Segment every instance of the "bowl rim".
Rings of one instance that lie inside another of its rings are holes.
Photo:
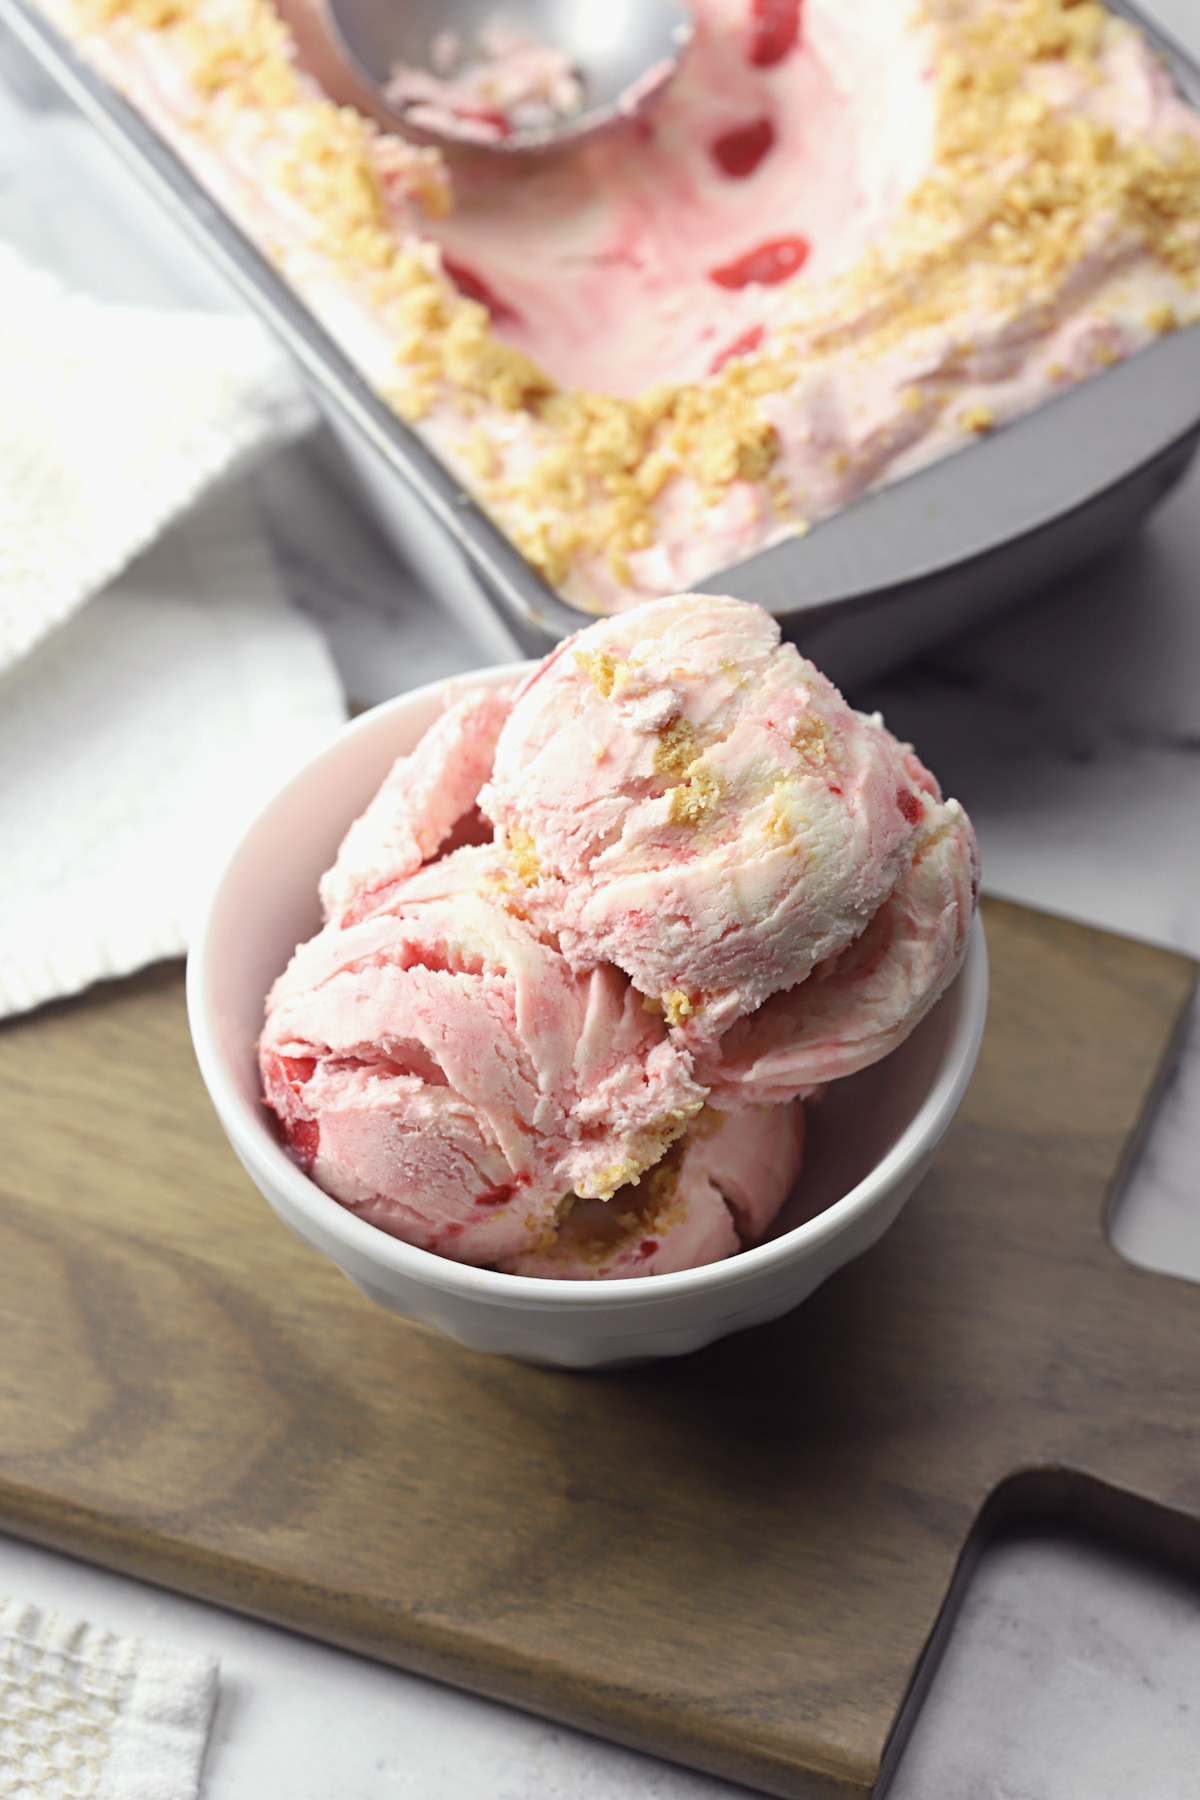
[[[883,1158],[839,1200],[791,1230],[719,1262],[655,1276],[576,1281],[516,1275],[456,1261],[404,1242],[349,1211],[301,1170],[271,1131],[263,1102],[250,1106],[226,1066],[211,992],[215,972],[213,944],[231,886],[273,814],[310,781],[320,768],[344,755],[348,746],[452,687],[493,686],[522,677],[541,664],[539,658],[434,680],[383,702],[344,724],[262,805],[240,835],[211,888],[187,958],[186,989],[188,1019],[199,1069],[221,1122],[255,1180],[259,1173],[323,1239],[338,1242],[351,1258],[428,1288],[529,1311],[583,1310],[597,1312],[660,1306],[715,1288],[737,1290],[823,1246],[870,1213],[931,1153],[956,1113],[974,1070],[987,1018],[988,960],[984,929],[978,911],[972,921],[964,965],[938,1006],[958,992],[958,1013],[927,1094]]]

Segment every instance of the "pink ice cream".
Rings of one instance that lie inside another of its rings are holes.
[[[566,1214],[554,1239],[501,1261],[506,1272],[562,1279],[591,1279],[667,1273],[721,1260],[763,1236],[786,1199],[802,1164],[803,1108],[795,1103],[761,1108],[752,1116],[706,1111],[684,1138],[639,1182],[624,1189],[609,1202],[577,1201]]]
[[[496,863],[485,851],[467,848],[432,866],[442,893],[428,899],[418,883],[353,925],[330,924],[299,951],[272,991],[260,1052],[266,1096],[316,1181],[337,1199],[393,1234],[461,1261],[488,1262],[526,1252],[551,1226],[566,1194],[606,1197],[656,1163],[704,1102],[687,1057],[615,968],[574,973],[551,941],[507,908],[494,889]]]
[[[599,140],[574,161],[527,171],[522,181],[498,180],[486,169],[457,177],[458,205],[435,232],[452,267],[471,272],[488,291],[499,334],[531,355],[562,385],[633,397],[657,383],[703,379],[750,334],[766,334],[794,277],[818,282],[859,256],[928,162],[936,107],[928,42],[901,7],[869,0],[866,10],[820,5],[800,30],[799,5],[790,6],[797,27],[790,47],[768,64],[751,61],[746,0],[701,0],[695,37],[677,79],[630,138]]]
[[[327,922],[273,986],[259,1050],[265,1093],[295,1156],[328,1193],[384,1230],[443,1256],[545,1278],[605,1279],[665,1273],[732,1255],[768,1234],[801,1168],[804,1096],[894,1049],[945,990],[961,965],[978,885],[975,838],[964,812],[877,719],[856,714],[758,609],[730,599],[678,595],[590,628],[550,655],[520,687],[448,691],[446,709],[411,755],[400,757],[320,884]]]
[[[799,1095],[872,1064],[899,1045],[946,990],[961,966],[978,890],[978,855],[973,830],[962,808],[952,800],[937,808],[919,836],[911,867],[857,939],[795,987],[776,993],[754,1014],[736,1021],[722,1037],[696,1055],[696,1070],[717,1103],[767,1105]]]
[[[556,933],[567,956],[579,966],[611,960],[696,1038],[710,1040],[777,991],[791,988],[854,941],[909,869],[921,841],[940,818],[940,797],[934,777],[877,720],[855,713],[826,678],[786,643],[770,615],[741,601],[684,595],[652,603],[606,621],[560,647],[523,687],[500,737],[483,808],[520,849],[527,909]]]
[[[399,758],[364,814],[350,828],[333,867],[321,880],[320,895],[325,918],[339,925],[352,923],[379,905],[404,881],[435,856],[455,829],[470,814],[492,766],[496,741],[508,712],[512,688],[475,689],[453,700],[410,755]]]

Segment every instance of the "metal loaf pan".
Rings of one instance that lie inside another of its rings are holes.
[[[844,685],[868,679],[1101,556],[1127,535],[1185,471],[1200,441],[1200,332],[1200,325],[1175,333],[976,443],[849,506],[811,531],[710,575],[700,587],[757,601],[778,617],[788,635]],[[84,62],[27,0],[0,0],[0,19],[106,138],[141,181],[286,345],[355,470],[379,520],[401,553],[446,604],[498,658],[513,651],[540,654],[589,617],[560,599],[531,568],[456,479],[375,393],[307,308],[137,112]],[[1166,61],[1183,95],[1200,108],[1200,69],[1125,0],[1112,7],[1134,21]]]

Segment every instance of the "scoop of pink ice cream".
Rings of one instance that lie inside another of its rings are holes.
[[[795,1182],[802,1162],[804,1113],[798,1103],[732,1115],[708,1108],[679,1144],[636,1183],[618,1191],[609,1201],[575,1201],[535,1245],[500,1263],[505,1272],[558,1279],[609,1279],[673,1272],[723,1260],[766,1233]]]
[[[580,968],[608,960],[624,970],[643,994],[660,997],[672,1023],[684,1018],[708,1040],[781,989],[792,987],[858,937],[906,871],[939,794],[932,775],[874,719],[856,713],[760,608],[733,599],[685,594],[637,607],[568,640],[522,685],[497,742],[493,774],[479,802],[502,830],[530,912],[556,933],[567,956]]]
[[[514,688],[472,688],[453,698],[411,754],[399,757],[363,814],[352,824],[341,845],[334,865],[322,878],[319,891],[325,918],[339,924],[352,923],[386,902],[391,893],[444,845],[457,825],[471,812],[492,766],[496,741],[508,712]]]
[[[488,1262],[523,1251],[544,1231],[566,1193],[604,1197],[654,1164],[704,1102],[690,1072],[690,1060],[614,968],[577,973],[536,927],[505,909],[490,852],[466,848],[441,859],[367,918],[343,927],[332,923],[299,950],[270,993],[259,1053],[265,1095],[294,1149],[326,1192],[395,1236],[462,1261]]]
[[[961,966],[978,890],[979,864],[975,834],[961,805],[952,800],[932,808],[919,836],[913,863],[858,939],[796,987],[773,995],[754,1014],[736,1021],[717,1043],[698,1046],[695,1072],[721,1107],[780,1103],[873,1064],[899,1045],[945,992]],[[687,1026],[677,1035],[687,1041]]]

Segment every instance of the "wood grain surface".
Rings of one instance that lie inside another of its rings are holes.
[[[976,1079],[931,1173],[888,1236],[791,1316],[678,1362],[577,1376],[484,1358],[376,1310],[275,1221],[226,1148],[190,1056],[179,967],[163,967],[0,1028],[0,1519],[28,1537],[786,1796],[865,1795],[893,1753],[931,1663],[946,1599],[986,1521],[1027,1507],[1090,1516],[1200,1564],[1200,1293],[1191,1285],[1126,1266],[1107,1244],[1102,1217],[1186,1007],[1196,968],[1174,955],[993,901],[985,911],[993,968],[993,1007]]]

